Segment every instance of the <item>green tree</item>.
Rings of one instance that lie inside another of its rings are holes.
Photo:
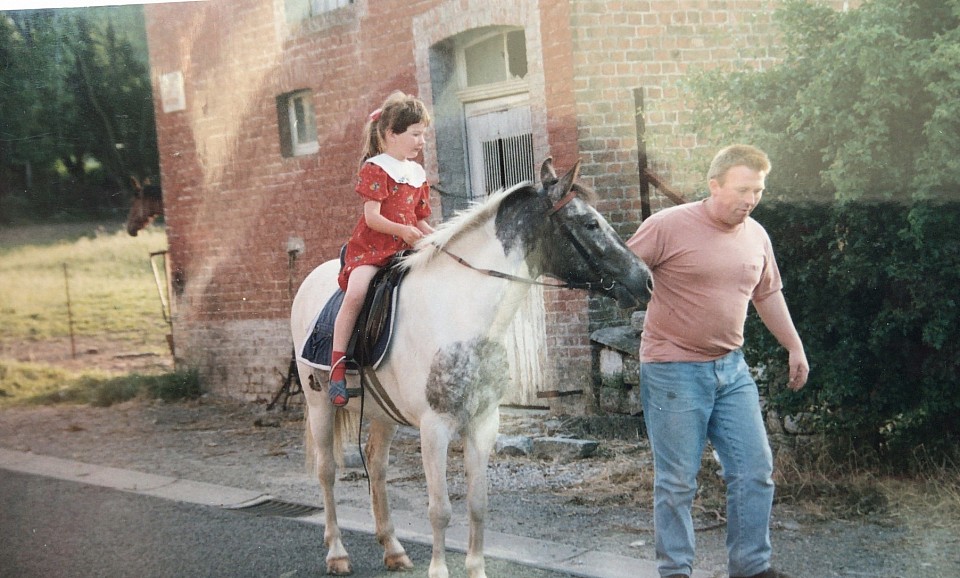
[[[22,216],[37,219],[65,213],[94,213],[126,205],[121,192],[131,176],[144,177],[158,174],[157,148],[150,81],[143,48],[143,15],[140,6],[94,10],[33,10],[0,12],[0,163],[0,221]],[[125,24],[122,33],[113,22]]]
[[[768,70],[714,70],[695,75],[687,87],[699,107],[696,118],[700,130],[717,140],[744,139],[764,147],[778,163],[769,180],[772,189],[822,193],[844,201],[864,197],[895,198],[953,196],[960,186],[960,0],[870,0],[857,9],[843,12],[801,0],[787,0],[774,16],[782,36],[782,64]]]
[[[139,178],[156,174],[157,156],[153,106],[148,71],[137,59],[130,43],[118,35],[112,23],[107,22],[105,26],[97,26],[85,18],[76,18],[74,30],[77,36],[74,46],[72,67],[66,78],[66,87],[72,92],[74,108],[68,116],[67,128],[74,151],[61,159],[73,175],[82,176],[84,159],[91,156],[98,161],[106,178],[120,189],[133,174]]]
[[[23,194],[35,185],[35,171],[42,172],[53,164],[64,149],[64,141],[58,127],[49,123],[49,119],[65,106],[70,97],[62,88],[62,78],[65,73],[67,56],[64,52],[59,19],[50,11],[33,11],[4,14],[0,21],[0,135],[0,200],[7,195]]]

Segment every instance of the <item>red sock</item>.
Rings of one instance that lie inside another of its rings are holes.
[[[333,351],[332,353],[331,362],[332,372],[330,377],[331,381],[343,380],[345,379],[346,363],[344,362],[336,363],[345,357],[345,352],[339,351]]]

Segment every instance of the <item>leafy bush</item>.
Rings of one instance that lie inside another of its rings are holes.
[[[132,374],[92,383],[87,386],[89,403],[94,406],[105,407],[141,396],[153,399],[158,399],[166,401],[175,401],[183,399],[194,399],[200,396],[201,390],[197,371],[179,371],[170,373],[155,375]]]
[[[774,203],[759,207],[755,214],[773,239],[785,285],[785,294],[811,364],[809,385],[798,395],[785,389],[786,358],[781,348],[753,314],[748,320],[747,353],[752,363],[766,368],[759,380],[780,414],[804,414],[840,448],[874,452],[887,464],[899,467],[909,465],[911,455],[947,456],[956,451],[960,436],[960,330],[957,289],[960,285],[960,203],[938,203],[919,201],[911,205],[866,201],[838,205]]]

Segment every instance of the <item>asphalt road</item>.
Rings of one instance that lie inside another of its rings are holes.
[[[225,577],[279,577],[288,578],[325,575],[322,526],[300,522],[293,518],[261,516],[210,506],[185,503],[79,483],[0,469],[0,578],[46,578],[135,577],[140,578]],[[396,578],[399,574],[386,571],[381,565],[382,551],[371,534],[344,531],[345,542],[352,555],[355,576]],[[520,578],[558,578],[570,576],[486,557],[489,577]],[[416,569],[401,574],[407,577],[426,577],[431,548],[422,544],[404,543]],[[449,551],[447,558],[452,578],[465,578],[463,554]]]

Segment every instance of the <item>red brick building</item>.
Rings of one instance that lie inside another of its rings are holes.
[[[358,160],[360,132],[368,114],[395,88],[421,96],[434,112],[435,125],[423,159],[430,181],[455,196],[435,198],[437,219],[463,205],[462,196],[480,196],[512,179],[534,177],[534,166],[550,155],[561,171],[582,158],[582,180],[600,193],[599,210],[627,237],[640,221],[638,145],[644,146],[652,167],[681,191],[697,191],[714,143],[702,143],[692,131],[679,82],[692,67],[744,64],[764,67],[776,61],[770,24],[775,0],[209,0],[204,2],[148,5],[146,10],[171,264],[174,271],[174,334],[179,364],[199,368],[205,385],[214,392],[247,399],[268,399],[279,387],[291,355],[288,309],[299,282],[316,265],[335,256],[359,216],[361,205],[352,189]],[[609,303],[574,292],[549,291],[533,301],[517,331],[528,346],[515,357],[523,391],[507,401],[537,404],[536,391],[589,389],[591,370],[589,331],[615,319]],[[570,396],[567,412],[588,407],[585,398]]]

